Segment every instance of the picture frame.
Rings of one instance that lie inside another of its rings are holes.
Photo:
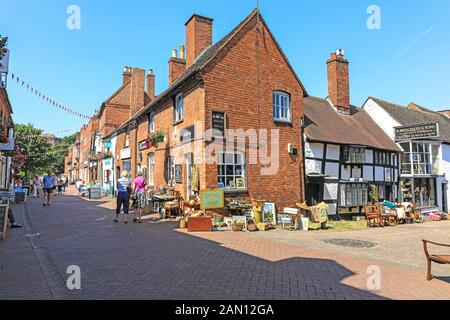
[[[264,205],[262,215],[262,219],[264,223],[270,223],[274,225],[278,224],[277,223],[277,217],[275,203],[269,202],[265,202]],[[270,220],[272,221],[270,222],[266,222]]]
[[[240,189],[244,189],[245,187],[245,182],[244,178],[236,178],[236,188]]]

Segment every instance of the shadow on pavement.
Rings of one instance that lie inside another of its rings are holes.
[[[82,273],[82,290],[71,292],[76,299],[126,299],[217,300],[221,299],[240,300],[246,299],[267,300],[331,299],[387,299],[368,291],[359,289],[343,284],[343,279],[354,276],[353,272],[332,260],[297,257],[276,261],[270,261],[221,246],[219,243],[176,231],[177,226],[175,222],[152,223],[147,221],[143,224],[116,224],[109,219],[99,220],[109,214],[114,215],[110,210],[98,208],[98,202],[81,202],[76,196],[66,196],[55,199],[53,207],[44,208],[37,203],[29,203],[29,217],[34,229],[41,233],[39,239],[64,280],[67,278],[66,270],[69,265],[78,265]],[[12,269],[2,270],[2,277],[14,278],[19,287],[26,287],[22,275]],[[23,299],[27,298],[27,291],[22,289]],[[20,260],[22,256],[15,256]]]

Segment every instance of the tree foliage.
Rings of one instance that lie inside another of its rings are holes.
[[[49,170],[55,173],[64,173],[64,161],[69,146],[74,143],[76,134],[60,139],[44,135],[42,130],[34,127],[32,124],[16,124],[15,126],[16,142],[19,150],[25,157],[25,162],[21,165],[15,164],[21,167],[21,172],[30,176],[37,175],[43,175]],[[13,161],[17,162],[20,158],[17,151]]]

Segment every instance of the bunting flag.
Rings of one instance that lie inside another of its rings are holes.
[[[47,102],[54,107],[56,107],[61,110],[76,116],[80,118],[89,120],[91,117],[87,115],[82,114],[71,109],[51,99],[47,96],[30,85],[23,80],[21,80],[21,85],[23,88],[26,84],[26,90],[29,91],[29,90],[39,98]],[[11,76],[12,80],[16,79],[16,82],[19,83],[20,79],[16,74],[11,73]]]
[[[17,138],[21,139],[25,139],[44,138],[49,138],[49,136],[54,136],[56,137],[65,134],[77,132],[79,131],[79,128],[69,128],[71,129],[66,129],[58,131],[54,133],[45,133],[29,135],[23,135],[17,136]]]

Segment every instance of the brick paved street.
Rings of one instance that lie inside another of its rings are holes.
[[[280,241],[268,238],[264,235],[233,232],[188,234],[183,230],[177,230],[177,223],[148,220],[143,225],[112,223],[113,214],[108,203],[82,200],[74,196],[54,197],[53,205],[49,208],[42,207],[41,202],[32,199],[25,207],[16,206],[15,210],[18,220],[27,228],[20,230],[10,230],[8,240],[0,243],[0,299],[172,299],[421,299],[450,299],[450,283],[437,279],[427,282],[422,271],[360,257]],[[69,265],[78,265],[81,269],[81,290],[70,291],[65,287],[66,270]],[[381,290],[371,292],[367,288],[367,266],[376,265],[381,268]]]

